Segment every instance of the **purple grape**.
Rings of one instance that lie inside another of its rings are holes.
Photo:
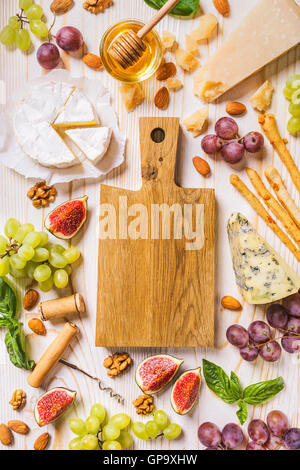
[[[237,163],[241,161],[244,155],[245,151],[243,144],[239,143],[236,141],[230,141],[232,142],[225,143],[221,151],[221,155],[224,160],[228,163],[233,164]]]
[[[250,153],[256,153],[260,151],[264,144],[264,139],[262,135],[258,132],[250,132],[244,137],[243,142],[244,145],[246,150]]]
[[[204,446],[209,447],[215,447],[219,446],[222,440],[221,432],[217,426],[213,423],[209,422],[204,422],[206,423],[201,424],[199,428],[198,429],[198,437],[200,441]]]
[[[254,419],[249,423],[248,428],[248,432],[250,439],[261,445],[266,443],[269,437],[269,431],[266,424],[260,419]]]
[[[246,329],[243,327],[239,325],[236,324],[229,327],[226,332],[226,336],[228,341],[233,345],[239,348],[242,348],[248,344],[249,340],[249,335]]]
[[[285,329],[286,326],[288,321],[288,314],[286,310],[282,305],[278,304],[274,304],[270,306],[269,306],[266,313],[268,323],[273,327],[279,329]]]
[[[220,151],[223,145],[222,141],[220,139],[217,135],[211,134],[206,136],[202,139],[201,145],[204,152],[210,155],[216,153]]]
[[[266,444],[265,445],[267,450],[279,450],[281,446],[282,448],[283,443],[281,438],[271,433],[270,432],[270,436]]]
[[[300,429],[298,428],[291,428],[285,433],[284,438],[284,443],[287,448],[291,450],[296,450],[300,449]]]
[[[300,334],[300,318],[289,316],[289,318],[285,329],[291,332],[298,334]]]
[[[250,451],[253,450],[266,450],[264,446],[261,445],[256,442],[252,441],[251,441],[247,444],[246,448],[247,452],[249,449]]]
[[[259,351],[258,348],[250,344],[240,349],[240,354],[243,359],[248,362],[251,362],[257,359]]]
[[[244,435],[242,430],[237,424],[233,423],[229,423],[223,428],[222,433],[222,441],[226,448],[227,449],[233,449],[239,447],[242,443],[244,439]]]
[[[283,349],[287,352],[292,354],[296,352],[300,351],[300,338],[293,335],[294,334],[288,334],[287,332],[281,340],[281,344]]]
[[[266,322],[260,321],[255,321],[250,324],[248,328],[248,332],[250,337],[254,342],[259,344],[264,343],[269,340],[271,339],[271,331],[269,327]]]
[[[57,45],[66,51],[76,51],[81,48],[81,47],[83,43],[83,38],[81,33],[77,28],[69,26],[65,26],[60,29],[56,35],[56,39]]]
[[[277,437],[282,437],[284,434],[289,428],[288,419],[286,415],[282,412],[278,410],[274,410],[267,414],[267,424],[272,435],[276,436]]]
[[[239,131],[237,123],[231,118],[227,117],[221,117],[216,123],[215,127],[215,131],[218,137],[225,140],[230,140],[234,138],[238,135],[238,131]]]
[[[266,361],[269,362],[273,362],[278,361],[281,355],[281,348],[278,342],[277,341],[273,341],[269,343],[264,345],[259,348],[259,352],[260,356]]]
[[[300,294],[298,293],[291,296],[283,302],[284,307],[288,310],[291,315],[295,317],[300,317]]]
[[[60,60],[60,54],[58,49],[56,45],[48,42],[44,42],[38,49],[37,52],[37,59],[40,65],[44,68],[48,70],[50,70],[54,68],[59,64]]]

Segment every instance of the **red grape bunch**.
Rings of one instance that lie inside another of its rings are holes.
[[[229,450],[237,448],[241,446],[244,440],[244,435],[241,427],[234,423],[230,423],[226,425],[221,432],[219,428],[212,422],[204,422],[198,429],[198,437],[200,441],[206,448],[206,450]]]
[[[251,132],[241,138],[238,136],[239,130],[238,125],[234,119],[227,117],[222,117],[216,122],[215,129],[216,134],[209,134],[202,139],[201,145],[204,152],[210,155],[214,154],[220,151],[221,156],[227,163],[232,164],[240,162],[244,156],[246,150],[248,153],[256,153],[260,151],[264,144],[264,137],[258,132]]]

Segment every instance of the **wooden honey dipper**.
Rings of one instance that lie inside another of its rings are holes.
[[[124,69],[125,69],[131,66],[139,60],[146,48],[143,39],[153,28],[157,24],[159,23],[161,19],[165,17],[180,0],[168,0],[166,4],[157,12],[151,20],[136,33],[132,29],[123,34],[113,43],[108,52],[111,57]]]

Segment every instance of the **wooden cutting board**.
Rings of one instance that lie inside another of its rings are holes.
[[[140,138],[142,173],[142,187],[138,192],[101,185],[100,198],[100,228],[98,278],[98,300],[96,334],[96,346],[117,347],[191,347],[214,345],[214,254],[215,206],[213,189],[188,189],[177,186],[174,179],[179,130],[179,118],[140,118]],[[158,208],[164,203],[165,213],[159,216]],[[174,214],[167,210],[173,206]],[[167,230],[170,221],[170,236]],[[205,180],[199,175],[199,182]]]

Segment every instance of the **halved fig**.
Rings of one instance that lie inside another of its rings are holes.
[[[38,425],[42,427],[54,421],[62,415],[70,405],[74,402],[76,395],[76,391],[72,391],[68,389],[60,387],[52,389],[48,391],[39,398],[35,406],[34,413],[35,418]]]
[[[45,225],[46,229],[50,231],[55,237],[62,239],[69,239],[76,235],[86,221],[87,213],[87,203],[88,195],[78,199],[74,199],[66,202],[60,205],[48,214],[45,220]]]
[[[154,394],[162,390],[173,378],[177,372],[180,366],[184,361],[169,355],[154,355],[156,356],[151,356],[142,361],[138,366],[136,370],[136,381],[138,385],[144,393]]]
[[[198,397],[201,385],[201,367],[193,370],[187,370],[178,378],[173,387],[171,395],[171,404],[175,412],[181,415],[188,413],[194,406]]]

